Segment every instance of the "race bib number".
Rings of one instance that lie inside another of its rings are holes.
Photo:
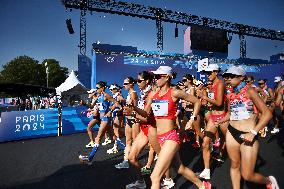
[[[105,110],[103,108],[103,104],[101,103],[97,103],[98,109],[101,110]]]
[[[239,104],[239,106],[231,108],[231,115],[230,119],[233,120],[240,120],[249,119],[250,117],[250,113],[249,113],[244,105],[240,106]]]
[[[167,116],[168,114],[168,100],[153,100],[151,105],[153,112],[155,116]]]
[[[208,92],[208,98],[212,99],[213,101],[215,97],[214,94],[215,93],[210,92],[209,94]]]

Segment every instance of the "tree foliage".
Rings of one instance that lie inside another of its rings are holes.
[[[49,73],[48,80],[49,78],[49,86],[52,87],[57,87],[62,83],[63,83],[68,76],[68,68],[60,66],[59,62],[54,59],[47,59],[42,62],[42,64],[45,68],[45,63],[47,62],[48,69]],[[45,75],[46,77],[46,74]]]
[[[48,59],[44,60],[41,64],[36,60],[30,57],[24,55],[17,57],[9,62],[7,64],[3,65],[3,69],[0,73],[0,82],[18,83],[22,83],[35,85],[46,86],[47,82],[46,78],[47,78],[45,63],[47,62],[49,73],[49,87],[57,87],[63,82],[64,82],[67,77],[68,73],[68,69],[65,67],[60,67],[59,62],[54,59]]]

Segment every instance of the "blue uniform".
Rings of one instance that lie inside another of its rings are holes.
[[[118,116],[118,111],[119,113],[120,109],[121,108],[117,107],[113,110],[112,116],[113,120],[117,117],[115,116]],[[117,93],[113,95],[113,97],[116,101],[120,101],[119,100],[118,98],[120,93],[118,91]],[[115,104],[112,102],[111,101],[110,106],[113,106]]]
[[[110,102],[107,100],[105,100],[105,95],[103,94],[101,94],[98,98],[96,103],[98,107],[100,113],[108,114],[107,113],[109,112]],[[105,121],[109,122],[110,121],[110,117],[106,117],[102,116],[100,117],[101,121]]]

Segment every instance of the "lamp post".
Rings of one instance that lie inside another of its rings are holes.
[[[47,88],[48,86],[48,79],[49,71],[48,66],[46,61],[45,64],[46,71],[47,79]]]

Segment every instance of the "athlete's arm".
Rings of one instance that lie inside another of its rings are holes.
[[[139,120],[143,123],[144,122],[145,123],[149,120],[147,118],[142,116],[138,114],[137,115],[136,113],[134,117]]]
[[[282,82],[279,82],[277,85],[277,87],[274,92],[275,94],[275,98],[277,96],[278,92],[282,87]]]
[[[259,111],[260,111],[261,115],[259,119],[257,125],[252,129],[257,132],[266,126],[271,118],[272,118],[272,114],[269,110],[267,106],[266,106],[264,102],[259,96],[257,92],[252,88],[249,88],[247,92],[248,97],[253,101],[253,103]]]
[[[230,120],[230,117],[231,113],[232,112],[228,111],[225,117],[215,123],[218,125],[219,125],[226,122]]]
[[[260,95],[261,93],[262,98],[263,96],[263,101],[266,102],[268,97],[266,93],[261,89],[260,88],[256,88],[256,90]]]
[[[268,99],[269,101],[273,101],[275,97],[273,90],[270,88],[268,90],[269,95]]]
[[[189,92],[189,94],[194,95],[192,96],[196,96],[193,94],[195,93],[195,89],[196,88],[192,87]]]
[[[152,91],[153,92],[149,93],[148,98],[147,96],[145,107],[144,105],[144,110],[141,109],[136,106],[131,106],[133,107],[133,111],[134,111],[143,117],[147,118],[151,111],[152,97],[154,96],[154,92]]]
[[[199,99],[192,95],[185,92],[181,90],[174,90],[172,94],[173,97],[177,100],[181,99],[191,103],[194,105],[194,109],[192,115],[193,116],[197,116],[199,112],[201,107],[201,103]]]
[[[284,89],[284,87],[283,87],[279,89],[277,95],[275,105],[279,107],[280,107],[281,102],[282,100],[282,96],[283,94],[282,93]]]
[[[92,105],[94,106],[95,105],[98,98],[97,94],[95,94],[94,97],[91,98],[93,98],[91,104]]]
[[[106,99],[107,100],[111,102],[113,102],[114,105],[110,108],[110,112],[114,112],[113,111],[118,105],[119,107],[119,102],[117,101],[107,93],[105,93]]]
[[[136,92],[132,92],[130,95],[131,102],[130,103],[131,105],[136,106],[137,106],[138,98],[138,96]]]

